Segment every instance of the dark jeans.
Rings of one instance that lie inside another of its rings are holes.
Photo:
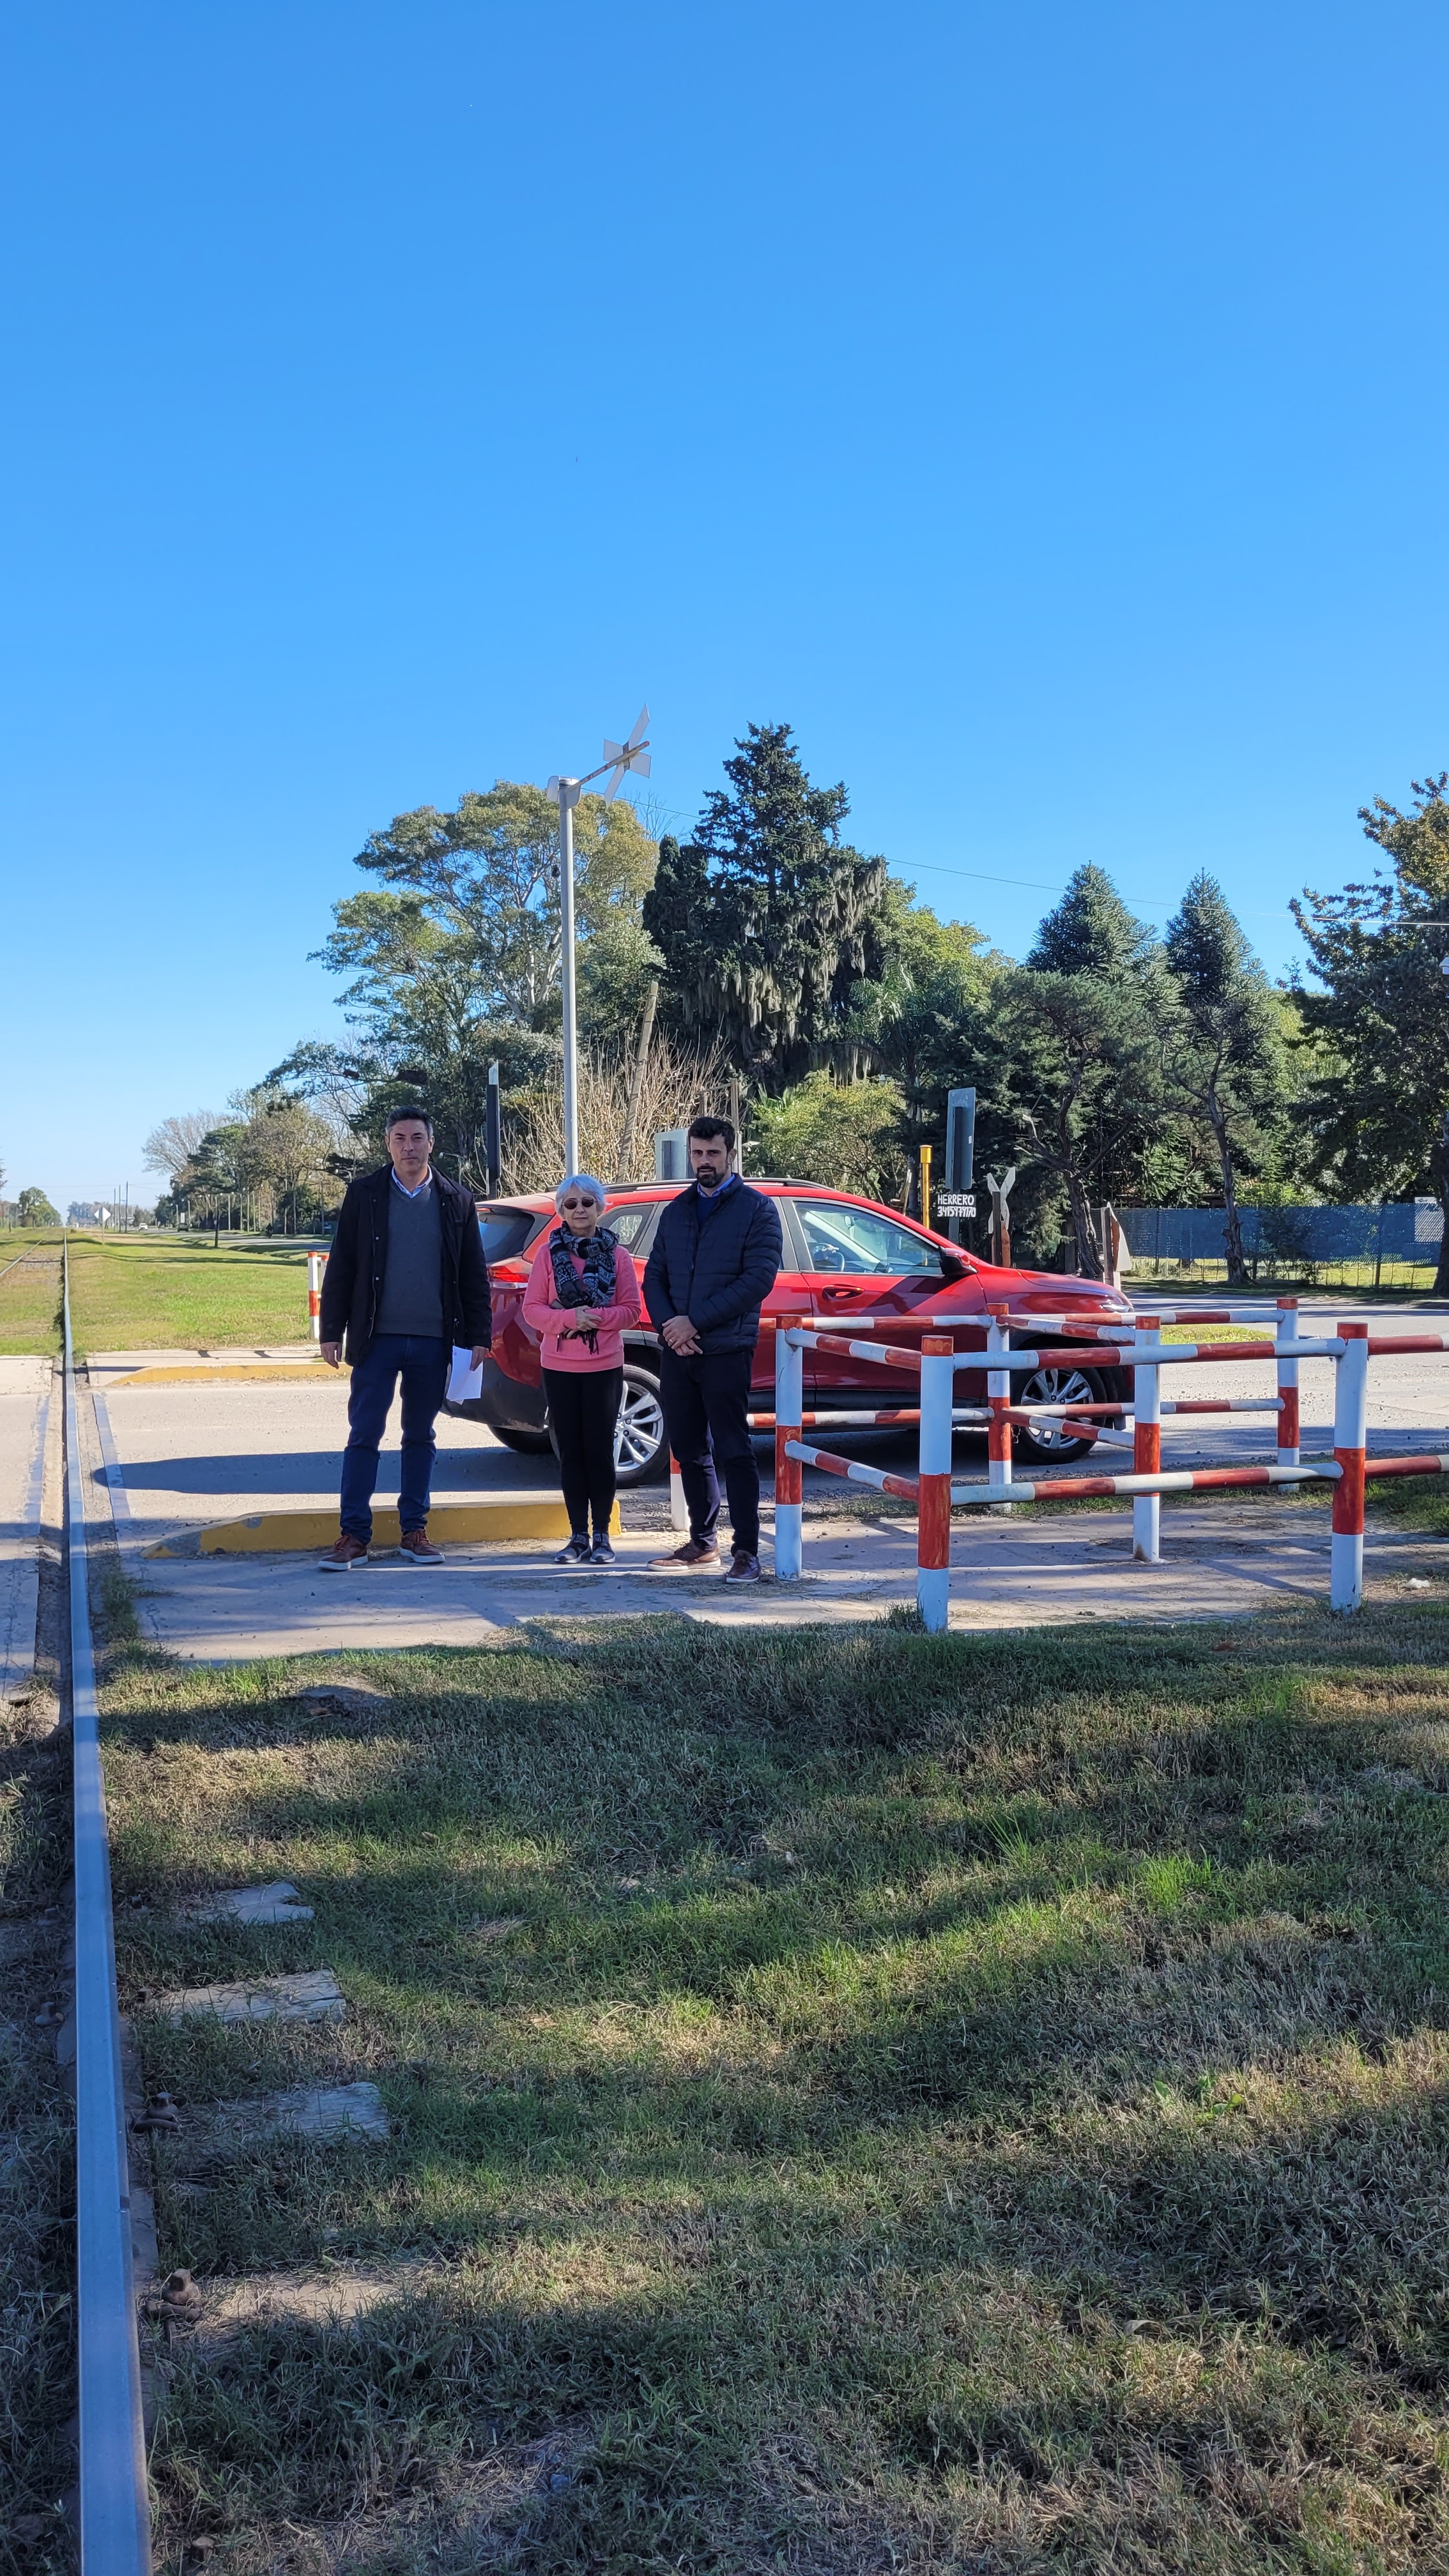
[[[399,1377],[402,1385],[402,1418],[400,1522],[403,1533],[426,1527],[435,1443],[434,1422],[445,1396],[451,1353],[448,1341],[425,1336],[378,1335],[352,1370],[348,1406],[349,1430],[341,1477],[341,1525],[343,1532],[369,1544],[372,1532],[371,1504],[378,1474],[380,1442]]]
[[[747,1420],[753,1360],[751,1349],[681,1357],[661,1343],[661,1392],[671,1451],[678,1463],[694,1540],[713,1538],[721,1504],[716,1469],[723,1475],[736,1552],[758,1555],[760,1479]]]
[[[591,1506],[594,1537],[606,1536],[616,1494],[614,1441],[623,1388],[623,1366],[603,1370],[573,1371],[544,1368],[542,1374],[552,1428],[557,1444],[561,1484],[573,1534],[588,1532]]]

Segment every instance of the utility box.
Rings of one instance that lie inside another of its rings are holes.
[[[666,1131],[656,1131],[654,1138],[655,1178],[662,1181],[683,1181],[691,1178],[688,1147],[688,1127],[677,1127]]]

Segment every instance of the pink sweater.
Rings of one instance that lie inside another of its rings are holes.
[[[556,1227],[538,1241],[523,1304],[524,1319],[540,1334],[542,1367],[574,1372],[591,1372],[620,1367],[623,1361],[622,1330],[637,1323],[641,1310],[641,1295],[634,1261],[623,1245],[616,1248],[616,1303],[606,1307],[563,1308],[558,1304],[550,1247]],[[586,1341],[578,1337],[579,1326],[593,1328],[598,1347],[591,1351]],[[574,1255],[576,1275],[583,1276],[582,1258]]]

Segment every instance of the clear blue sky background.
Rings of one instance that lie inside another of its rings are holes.
[[[650,699],[660,801],[686,823],[748,719],[788,719],[816,778],[848,781],[856,839],[1018,953],[1073,864],[1091,857],[1159,921],[1200,864],[1217,871],[1275,971],[1293,954],[1289,893],[1363,868],[1356,806],[1446,762],[1445,200],[1437,121],[1449,59],[1444,6],[1311,2],[857,6],[846,0],[656,7],[395,0],[223,0],[115,7],[12,8],[0,44],[6,400],[3,410],[4,1047],[0,1158],[60,1200],[144,1181],[141,1140],[165,1112],[214,1104],[334,1018],[332,984],[309,963],[365,832],[404,807],[590,760]]]

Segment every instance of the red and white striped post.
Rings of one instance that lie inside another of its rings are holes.
[[[1137,1365],[1133,1377],[1134,1438],[1133,1443],[1133,1474],[1158,1475],[1161,1467],[1161,1406],[1160,1367]],[[1137,1495],[1133,1505],[1133,1561],[1152,1564],[1160,1563],[1160,1494]],[[1138,1352],[1158,1347],[1160,1342],[1159,1318],[1139,1315],[1134,1333],[1134,1347]]]
[[[322,1275],[326,1260],[326,1255],[310,1254],[307,1258],[309,1329],[311,1340],[321,1343],[320,1311]]]
[[[681,1475],[678,1462],[671,1451],[669,1460],[670,1513],[671,1527],[677,1531],[688,1531],[690,1525],[688,1508],[685,1501]]]
[[[988,1481],[992,1486],[1009,1486],[1012,1480],[1012,1427],[1007,1417],[1011,1391],[1010,1373],[1004,1369],[988,1369],[986,1383],[990,1420],[987,1433]],[[1004,1305],[990,1308],[987,1338],[987,1354],[1004,1353],[1009,1350],[1008,1310]],[[1010,1505],[996,1505],[998,1511],[1010,1509]]]
[[[801,1576],[803,1564],[803,1472],[801,1460],[786,1455],[786,1443],[801,1440],[803,1400],[803,1353],[799,1345],[787,1340],[788,1331],[799,1326],[800,1317],[778,1317],[775,1338],[775,1518],[774,1569],[777,1580],[795,1580]]]
[[[1300,1464],[1299,1364],[1296,1358],[1279,1357],[1277,1364],[1277,1383],[1280,1408],[1278,1424],[1277,1462],[1281,1467]],[[1281,1315],[1276,1334],[1280,1341],[1292,1342],[1298,1338],[1298,1300],[1296,1296],[1282,1296],[1276,1302]]]
[[[943,1633],[948,1626],[951,1523],[952,1415],[955,1374],[953,1342],[948,1337],[926,1336],[922,1342],[918,1508],[917,1606],[924,1626],[931,1633]]]
[[[1334,1456],[1341,1473],[1333,1489],[1332,1516],[1330,1605],[1333,1612],[1355,1612],[1361,1607],[1363,1566],[1368,1349],[1368,1328],[1365,1323],[1339,1322],[1336,1333],[1346,1346],[1336,1362]]]

